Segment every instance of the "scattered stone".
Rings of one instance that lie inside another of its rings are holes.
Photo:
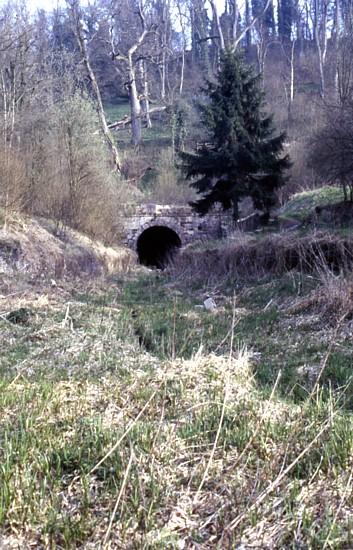
[[[12,311],[6,315],[6,319],[10,322],[14,324],[24,325],[28,325],[30,320],[30,317],[34,314],[27,308],[22,307],[20,308]]]
[[[209,298],[204,301],[204,306],[207,311],[215,311],[217,310],[217,306],[215,302],[212,298]]]
[[[322,365],[320,364],[312,365],[304,364],[304,365],[297,367],[296,372],[297,370],[298,375],[303,377],[307,379],[309,383],[313,384],[317,379],[322,369]]]

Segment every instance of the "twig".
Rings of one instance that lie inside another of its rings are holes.
[[[147,401],[144,406],[138,414],[130,423],[128,427],[123,434],[119,439],[100,461],[90,470],[89,475],[90,475],[100,467],[105,461],[118,447],[135,425],[139,419],[143,414],[152,400],[155,396],[157,392],[157,389]]]
[[[65,316],[62,322],[62,326],[65,327],[67,322],[69,318],[70,306],[70,301],[67,305]]]
[[[270,299],[270,300],[266,305],[263,310],[264,312],[267,311],[267,310],[273,302],[273,298]]]
[[[0,319],[1,319],[7,323],[13,326],[13,323],[12,323],[8,320],[6,316],[9,314],[6,312],[1,314],[0,315]]]
[[[117,499],[112,513],[110,519],[108,527],[105,535],[103,541],[103,549],[105,548],[109,539],[114,520],[120,501],[124,492],[128,477],[132,463],[134,454],[133,453],[133,449],[131,448],[130,456],[126,471],[123,480]]]
[[[10,297],[12,297],[18,295],[24,294],[26,291],[27,290],[22,290],[24,291],[21,291],[10,293],[6,295],[0,295],[0,299],[6,299]]]
[[[339,514],[342,508],[347,496],[348,492],[351,488],[351,484],[353,475],[353,468],[351,468],[351,469],[348,481],[345,488],[338,508],[336,512],[331,525],[324,544],[323,549],[324,550],[325,550],[329,543],[329,539],[333,529],[335,525]]]
[[[18,372],[16,376],[14,378],[8,385],[6,389],[8,389],[13,386],[22,375],[22,371]]]
[[[296,465],[308,452],[314,444],[329,427],[331,424],[331,418],[323,424],[321,429],[312,440],[305,448],[272,483],[257,497],[253,503],[247,510],[240,514],[235,518],[226,526],[225,531],[233,531],[243,520],[246,516],[260,505],[267,497],[270,494],[279,486],[283,479]]]

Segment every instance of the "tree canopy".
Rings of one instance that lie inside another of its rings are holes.
[[[270,211],[276,202],[276,190],[285,182],[284,173],[290,165],[288,155],[283,155],[283,145],[285,137],[283,133],[276,135],[272,117],[264,113],[264,95],[260,86],[259,76],[255,75],[251,66],[246,65],[241,55],[236,52],[225,51],[221,57],[220,67],[215,82],[208,81],[205,91],[208,100],[199,105],[202,122],[207,132],[207,143],[193,153],[185,152],[180,153],[187,179],[202,197],[191,205],[203,216],[218,202],[225,209],[233,208],[233,218],[238,219],[238,204],[241,199],[248,196],[252,198],[254,207],[264,213],[264,219],[268,219]]]

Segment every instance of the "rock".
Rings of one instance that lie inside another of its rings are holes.
[[[28,325],[30,320],[30,318],[33,314],[29,309],[22,307],[20,309],[14,310],[7,314],[6,319],[10,322],[14,324],[24,325]]]
[[[217,307],[216,303],[215,302],[212,298],[209,298],[204,301],[204,306],[207,311],[216,311]]]

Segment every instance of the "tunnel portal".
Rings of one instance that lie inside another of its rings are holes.
[[[181,239],[175,231],[165,226],[152,226],[142,232],[137,241],[137,250],[139,262],[144,265],[161,269],[165,268],[168,263],[173,257],[177,251],[177,249],[181,247]]]

